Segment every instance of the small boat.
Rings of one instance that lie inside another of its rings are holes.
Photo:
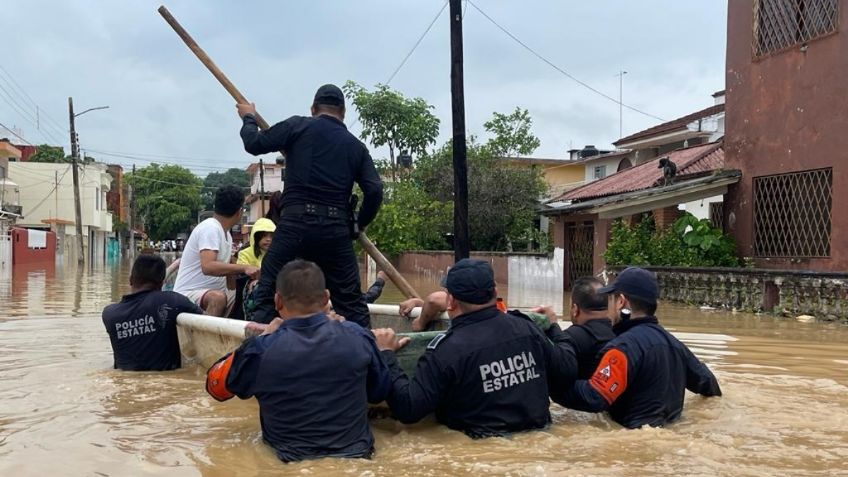
[[[254,322],[187,313],[182,313],[177,318],[178,332],[184,363],[196,363],[203,367],[208,367],[221,357],[237,348],[246,339],[261,333],[265,326]],[[399,336],[411,338],[409,343],[397,353],[399,364],[408,374],[412,375],[418,359],[425,350],[428,343],[447,327],[448,319],[445,313],[436,324],[436,331],[412,332],[409,318],[399,316],[399,305],[369,304],[372,328],[390,327],[397,331]],[[421,308],[415,308],[410,315],[414,318],[420,314]]]

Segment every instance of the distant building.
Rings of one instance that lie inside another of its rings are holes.
[[[58,254],[75,254],[75,217],[72,172],[70,163],[44,163],[18,162],[9,164],[10,175],[15,178],[20,190],[20,202],[23,212],[22,217],[17,220],[17,225],[28,228],[55,228],[59,237]],[[111,187],[113,179],[104,163],[81,163],[79,167],[82,228],[84,250],[93,263],[101,263],[105,259],[112,233],[112,215],[108,209],[107,195]]]
[[[729,191],[725,214],[728,228],[735,238],[741,255],[753,258],[756,265],[761,267],[826,271],[848,271],[848,213],[837,211],[848,202],[848,81],[848,4],[835,0],[787,1],[728,2],[726,77],[728,133],[725,140],[727,167],[742,170],[742,180]]]
[[[245,203],[249,208],[249,212],[247,218],[247,223],[252,224],[267,213],[269,205],[269,200],[273,192],[282,191],[285,167],[276,163],[264,163],[264,170],[260,170],[259,162],[248,165],[247,171],[251,181],[250,192],[246,198]]]

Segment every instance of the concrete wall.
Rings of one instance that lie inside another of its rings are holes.
[[[45,247],[32,248],[29,239],[29,230],[21,228],[13,228],[11,232],[12,246],[13,247],[12,256],[13,266],[38,263],[53,263],[56,256],[56,234],[52,232],[46,232],[45,243]]]
[[[594,176],[594,169],[598,166],[606,166],[606,175],[605,177],[617,173],[619,165],[627,156],[620,156],[612,158],[599,160],[594,160],[584,163],[584,181],[587,183],[597,180]],[[633,161],[631,158],[631,164]]]
[[[573,165],[562,165],[546,167],[544,170],[544,176],[545,180],[548,185],[551,197],[558,195],[572,188],[574,188],[584,183],[585,168],[583,164],[577,164]]]
[[[755,313],[766,311],[793,317],[802,314],[811,315],[823,320],[848,320],[848,274],[802,272],[790,270],[666,267],[645,267],[656,273],[662,299],[697,305],[704,305]],[[608,270],[608,279],[613,280],[621,268]]]
[[[681,210],[692,213],[697,219],[710,219],[710,203],[719,203],[723,202],[723,196],[714,196],[696,201],[686,203],[681,205]]]
[[[431,275],[438,278],[445,274],[454,263],[454,256],[452,251],[412,251],[402,253],[397,260],[397,269],[402,273],[412,273],[425,276]],[[543,254],[526,254],[510,252],[471,252],[471,258],[489,262],[494,270],[496,283],[508,284],[509,258],[518,256],[535,257],[547,257]]]
[[[761,59],[752,58],[753,18],[752,2],[739,0],[728,3],[726,94],[726,168],[742,170],[742,178],[738,185],[730,188],[725,209],[725,222],[736,239],[741,256],[753,256],[753,211],[752,178],[760,176],[829,167],[833,167],[831,249],[829,258],[795,259],[756,259],[757,265],[762,267],[841,271],[848,270],[848,214],[839,210],[848,200],[848,108],[848,14],[848,5],[840,1],[838,33],[810,41],[803,49],[800,45]]]

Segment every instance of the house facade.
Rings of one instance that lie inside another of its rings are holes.
[[[271,195],[275,192],[282,191],[285,167],[277,163],[263,163],[261,166],[259,162],[248,165],[247,171],[250,178],[250,193],[246,198],[245,202],[249,209],[247,220],[247,224],[252,224],[267,213],[268,208]]]
[[[67,257],[76,255],[76,236],[73,184],[71,167],[70,163],[46,163],[17,162],[9,164],[10,175],[14,177],[20,191],[20,204],[23,212],[21,218],[17,219],[17,226],[33,229],[54,229],[58,237],[57,252]],[[113,180],[105,164],[95,163],[79,164],[81,214],[84,252],[93,263],[101,263],[105,260],[112,234],[112,215],[108,210],[107,196]]]
[[[758,267],[823,271],[848,271],[848,214],[833,208],[848,203],[848,134],[848,83],[845,79],[848,69],[848,3],[836,0],[804,0],[784,2],[762,0],[754,2],[730,1],[728,7],[726,87],[727,91],[727,117],[726,154],[727,166],[742,170],[742,180],[729,190],[725,219],[729,230],[735,238],[741,255],[752,258]]]

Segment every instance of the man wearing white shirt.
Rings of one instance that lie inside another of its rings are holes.
[[[230,263],[232,252],[232,237],[229,230],[241,221],[244,194],[240,188],[233,186],[223,186],[216,191],[213,217],[203,221],[194,229],[184,247],[175,284],[174,291],[183,295],[203,309],[205,313],[214,316],[225,316],[234,303],[235,291],[228,289],[226,277],[245,274],[255,279],[258,275],[259,268],[248,265],[239,265]]]

